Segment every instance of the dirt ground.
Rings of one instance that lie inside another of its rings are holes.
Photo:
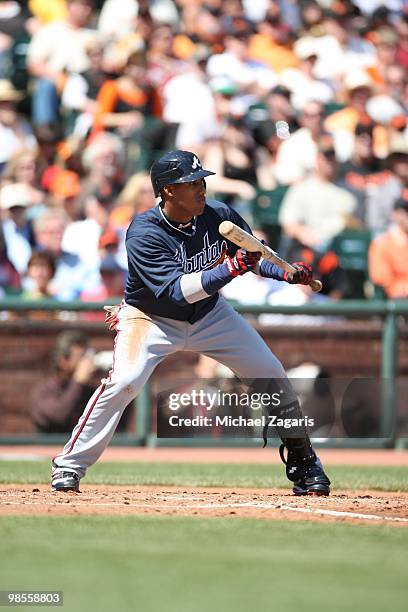
[[[337,491],[329,497],[295,497],[287,490],[254,489],[192,488],[149,486],[129,487],[125,486],[83,485],[81,493],[51,493],[47,485],[0,485],[0,515],[66,515],[70,516],[87,515],[155,515],[218,517],[229,517],[294,520],[305,519],[317,521],[364,523],[385,523],[397,526],[408,526],[408,493],[388,493],[369,491]]]
[[[0,485],[0,515],[156,515],[219,517],[232,517],[295,520],[304,519],[316,521],[368,524],[388,524],[396,526],[408,526],[408,493],[400,493],[369,491],[334,491],[330,497],[294,497],[289,490],[254,489],[153,486],[113,486],[81,485],[81,493],[51,493],[48,485],[11,485]],[[129,448],[111,447],[105,452],[101,460],[113,461],[237,463],[280,463],[277,450],[273,448],[261,449],[209,449]],[[388,450],[344,450],[320,449],[319,454],[324,463],[335,465],[408,465],[408,452]],[[39,459],[55,455],[62,450],[58,447],[4,447],[0,447],[0,459]]]

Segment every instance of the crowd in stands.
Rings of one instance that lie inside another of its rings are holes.
[[[152,161],[169,148],[193,150],[216,175],[207,179],[208,196],[220,199],[238,211],[269,243],[291,261],[303,260],[313,264],[324,285],[322,299],[389,297],[393,299],[408,298],[408,5],[400,0],[104,0],[0,0],[0,296],[19,296],[23,300],[42,299],[101,301],[123,293],[126,274],[125,231],[132,217],[156,205],[148,173]],[[226,289],[226,296],[248,302],[293,300],[298,303],[311,299],[311,291],[292,287],[277,297],[284,283],[244,276]]]

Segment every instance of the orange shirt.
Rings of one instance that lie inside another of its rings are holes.
[[[263,62],[272,68],[275,72],[279,73],[286,69],[290,68],[297,67],[299,63],[293,51],[282,45],[276,44],[270,37],[263,34],[256,34],[251,37],[248,52],[250,58],[256,60]]]
[[[388,298],[408,298],[408,269],[407,265],[408,247],[408,235],[397,226],[393,226],[388,231],[374,239],[370,245],[369,250],[369,274],[371,281],[375,284],[383,287],[386,293]]]
[[[150,110],[154,116],[161,117],[161,107],[157,93],[153,88],[148,92],[136,86],[131,90],[122,86],[120,80],[107,80],[102,86],[98,94],[97,101],[99,105],[99,109],[95,119],[95,127],[100,128],[102,124],[102,118],[105,114],[119,112],[126,112],[130,110],[140,111],[144,114],[149,114]]]

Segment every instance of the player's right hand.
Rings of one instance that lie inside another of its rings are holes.
[[[253,271],[262,256],[260,252],[251,252],[244,249],[238,249],[234,257],[227,256],[225,260],[226,265],[229,272],[232,277],[242,275],[249,271]]]
[[[308,264],[304,262],[295,262],[291,264],[296,269],[296,273],[292,273],[284,272],[284,280],[290,284],[296,284],[309,285],[313,279],[313,271],[312,267]]]

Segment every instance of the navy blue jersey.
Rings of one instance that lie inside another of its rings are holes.
[[[221,263],[226,255],[233,256],[238,249],[236,245],[225,239],[218,231],[220,223],[228,219],[250,233],[250,228],[236,212],[223,203],[208,199],[203,213],[197,217],[195,230],[191,235],[172,226],[163,214],[160,205],[134,218],[128,229],[126,237],[126,246],[128,258],[128,276],[125,294],[125,302],[149,314],[180,320],[184,320],[193,323],[205,316],[215,305],[218,299],[218,292],[194,303],[179,304],[171,298],[171,290],[178,279],[184,275],[211,269]]]

